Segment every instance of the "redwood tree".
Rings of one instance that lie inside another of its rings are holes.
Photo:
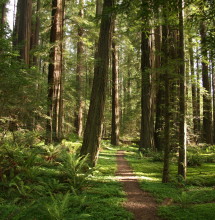
[[[152,87],[152,83],[151,79],[152,79],[151,73],[152,75],[151,66],[152,68],[150,54],[151,48],[149,36],[150,29],[147,27],[149,24],[148,20],[149,18],[148,14],[149,12],[148,5],[146,6],[147,1],[143,0],[142,2],[145,15],[143,17],[146,23],[144,28],[143,29],[142,33],[141,46],[141,53],[142,51],[141,59],[141,63],[142,83],[141,104],[142,113],[141,116],[141,124],[140,145],[140,150],[144,148],[154,149],[154,132],[153,125],[152,106],[152,93],[151,95]]]
[[[164,73],[161,73],[164,75],[165,79],[165,86],[164,84],[165,90],[165,100],[164,119],[165,126],[164,129],[164,144],[165,142],[164,149],[164,161],[163,172],[162,181],[163,183],[167,183],[169,180],[169,169],[170,149],[170,108],[169,110],[170,104],[170,87],[169,78],[170,80],[169,72],[168,68],[167,68],[169,56],[168,51],[168,38],[169,28],[166,24],[162,26],[162,53],[161,64],[164,70]],[[166,22],[166,8],[164,8],[164,16]]]
[[[205,90],[205,91],[203,95],[203,139],[207,144],[212,144],[212,110],[211,97],[210,84],[208,70],[208,65],[207,48],[207,44],[206,25],[204,21],[202,21],[200,25],[201,44],[202,64],[202,73],[203,87]]]
[[[186,157],[186,118],[185,97],[185,62],[184,41],[184,31],[183,10],[183,0],[179,0],[178,8],[179,12],[179,53],[178,51],[180,61],[179,66],[180,84],[179,105],[179,111],[180,115],[179,122],[179,149],[178,170],[178,175],[182,176],[185,180],[186,176],[186,168],[187,164]]]
[[[77,133],[79,137],[81,137],[83,132],[83,111],[84,105],[83,96],[84,90],[83,83],[84,67],[84,47],[83,38],[84,30],[81,24],[79,24],[78,27],[78,33],[77,52],[77,56],[76,81],[77,84],[76,89],[77,96],[76,94],[76,102],[75,123],[76,133]],[[83,0],[79,0],[80,11],[79,12],[79,17],[82,19],[84,15],[84,10],[83,5],[84,7],[84,2]]]
[[[32,8],[32,0],[18,0],[17,7],[17,12],[15,25],[14,34],[14,45],[15,49],[18,49],[21,61],[22,59],[26,65],[29,65],[30,63],[30,46],[31,32],[31,28]]]
[[[89,165],[94,166],[96,162],[99,149],[102,131],[102,127],[104,112],[105,99],[108,79],[109,54],[111,46],[112,26],[112,9],[114,5],[114,0],[104,0],[100,31],[98,47],[98,51],[95,58],[94,77],[92,90],[91,95],[90,105],[84,135],[83,143],[80,151],[81,155],[85,155],[89,154]]]
[[[112,123],[111,140],[111,144],[115,145],[119,145],[119,125],[120,127],[119,120],[120,113],[119,108],[119,78],[118,59],[118,53],[115,38],[113,38],[112,45]],[[114,28],[115,29],[115,26],[114,24],[113,30]],[[114,33],[115,33],[115,31],[114,29]],[[115,22],[113,23],[115,24]],[[115,35],[114,37],[116,37]]]
[[[48,71],[48,111],[47,113],[49,118],[47,121],[47,128],[46,126],[47,137],[46,141],[49,143],[51,142],[55,142],[59,141],[62,137],[62,116],[63,118],[62,109],[62,55],[63,49],[62,45],[63,35],[63,28],[64,8],[64,4],[65,4],[64,0],[52,0],[52,9],[51,26],[50,39],[51,47],[49,56],[50,60]]]

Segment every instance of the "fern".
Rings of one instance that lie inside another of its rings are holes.
[[[45,204],[45,208],[49,215],[51,219],[56,220],[61,220],[66,219],[66,215],[68,211],[69,202],[70,198],[70,194],[68,191],[65,195],[61,194],[59,194],[55,195],[50,193],[51,199],[51,203]]]

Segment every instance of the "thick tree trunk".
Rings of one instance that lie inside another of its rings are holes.
[[[96,163],[99,150],[100,143],[102,131],[102,125],[104,113],[104,109],[106,92],[108,79],[109,54],[111,46],[112,24],[112,12],[111,10],[114,5],[114,0],[104,0],[100,32],[98,47],[98,52],[96,58],[94,73],[94,77],[92,90],[89,110],[84,135],[83,144],[81,148],[81,155],[85,155],[89,154],[89,165],[94,166]]]
[[[50,53],[50,60],[48,72],[48,113],[49,119],[47,122],[47,130],[46,128],[47,136],[47,143],[54,142],[58,142],[62,137],[62,104],[63,106],[62,99],[62,51],[63,29],[64,7],[64,0],[52,0],[52,21],[50,37],[50,43],[53,44]]]
[[[150,76],[152,72],[151,70],[150,55],[150,49],[151,51],[149,37],[147,32],[142,32],[142,38],[141,49],[142,53],[141,60],[142,83],[141,110],[142,108],[141,123],[141,129],[140,146],[140,150],[144,149],[143,148],[147,149],[145,148],[153,149],[154,147],[154,134],[153,130],[150,125],[152,125],[151,120],[153,120],[151,106],[152,108],[151,89],[151,76]]]
[[[32,50],[36,49],[39,44],[39,40],[40,24],[40,18],[39,14],[40,6],[41,5],[40,0],[37,0],[36,11],[35,9],[36,17],[36,18],[33,24],[32,25],[32,31],[31,48]],[[38,66],[38,57],[34,55],[33,56],[31,61],[32,63],[32,65]]]
[[[210,85],[208,71],[208,63],[207,65],[208,59],[207,54],[206,35],[206,26],[204,22],[202,21],[200,25],[201,44],[202,62],[202,70],[203,88],[204,88],[206,92],[203,95],[203,140],[208,144],[212,144],[212,109],[211,98]]]
[[[83,120],[84,102],[83,97],[84,92],[84,88],[83,84],[84,84],[83,80],[84,72],[84,45],[83,40],[84,30],[82,26],[80,25],[79,24],[78,30],[78,34],[77,53],[77,66],[76,73],[77,91],[76,89],[77,95],[76,104],[77,108],[75,117],[76,117],[75,121],[76,133],[77,133],[79,137],[81,137],[83,133]],[[82,20],[84,16],[84,10],[83,8],[84,4],[83,0],[79,0],[79,5],[80,7],[79,16]]]
[[[154,149],[154,131],[152,109],[152,60],[151,58],[152,48],[149,36],[150,29],[148,28],[144,28],[141,34],[141,73],[142,77],[141,94],[141,121],[140,142],[140,150],[144,149]],[[142,0],[142,4],[143,8],[142,10],[147,12],[149,6],[147,5],[148,1]],[[149,19],[148,14],[147,16],[143,16],[143,20],[145,20],[145,22],[149,22]]]
[[[179,56],[180,62],[179,66],[180,84],[179,106],[180,117],[179,120],[179,149],[178,170],[178,175],[182,176],[185,180],[186,178],[186,169],[187,165],[186,156],[186,118],[185,97],[185,64],[184,43],[184,32],[183,11],[183,0],[179,0],[179,51]]]
[[[118,61],[118,53],[116,44],[115,39],[113,39],[112,44],[112,125],[111,140],[111,144],[116,146],[119,145],[119,128],[120,124],[119,119],[120,115],[119,104],[119,80]],[[115,23],[113,26],[114,33],[115,35]]]
[[[17,13],[15,26],[14,35],[14,45],[15,49],[18,49],[20,55],[20,59],[23,60],[26,65],[29,65],[30,63],[30,46],[31,32],[31,28],[32,8],[32,0],[18,0],[17,7]]]

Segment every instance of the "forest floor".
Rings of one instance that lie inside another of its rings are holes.
[[[33,145],[26,141],[30,135],[27,135],[25,140],[21,134],[20,142],[7,141],[0,147],[0,220],[51,220],[55,219],[62,220],[132,220],[136,219],[153,220],[161,219],[170,220],[215,220],[214,216],[215,210],[215,172],[215,146],[191,147],[188,150],[188,165],[187,180],[179,183],[177,173],[177,155],[172,155],[171,159],[170,174],[170,182],[166,184],[162,184],[163,154],[159,152],[147,151],[141,155],[136,145],[122,145],[118,147],[112,146],[109,141],[103,141],[97,165],[94,169],[90,169],[86,173],[86,165],[83,159],[80,158],[78,153],[82,142],[76,138],[71,138],[71,140],[63,140],[61,144],[57,145],[46,145],[41,142],[36,143]]]
[[[123,204],[126,209],[132,213],[133,213],[134,217],[135,220],[157,220],[159,219],[157,215],[156,216],[157,210],[157,204],[154,198],[148,192],[141,190],[139,185],[137,176],[134,173],[132,169],[127,161],[124,157],[124,151],[119,150],[117,153],[117,170],[116,174],[119,178],[119,180],[122,184],[127,197],[127,199]]]

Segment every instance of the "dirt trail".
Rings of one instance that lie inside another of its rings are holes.
[[[152,196],[147,192],[142,191],[140,188],[137,177],[136,177],[127,161],[125,160],[124,155],[124,151],[118,151],[117,156],[117,165],[118,167],[116,175],[119,176],[119,181],[123,183],[123,188],[127,195],[127,201],[123,204],[126,209],[134,214],[134,219],[137,220],[159,220],[159,219],[156,214],[157,206],[156,202]]]

